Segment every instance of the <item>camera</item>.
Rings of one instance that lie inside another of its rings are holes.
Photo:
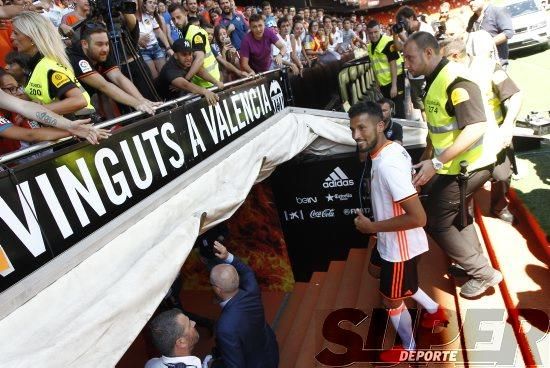
[[[118,12],[125,14],[135,14],[137,10],[137,6],[135,0],[94,0],[91,4],[97,14],[108,14],[110,11],[113,17],[118,16]]]
[[[401,33],[401,32],[407,28],[407,24],[406,22],[401,20],[402,21],[399,21],[391,27],[392,33],[397,34]]]
[[[433,28],[437,30],[435,36],[437,40],[442,40],[446,38],[445,34],[446,32],[446,26],[445,22],[437,21],[432,24]]]
[[[201,256],[207,259],[216,259],[215,255],[214,242],[216,241],[223,242],[227,238],[229,231],[228,227],[225,223],[221,223],[216,226],[210,229],[204,233],[198,236],[195,245],[199,250]]]

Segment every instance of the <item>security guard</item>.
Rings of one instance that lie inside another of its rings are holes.
[[[484,48],[474,45],[473,49],[477,50],[477,56],[467,54],[467,45],[462,35],[445,39],[441,44],[444,54],[450,59],[468,65],[470,72],[475,74],[482,93],[486,96],[487,112],[494,121],[494,127],[485,141],[492,145],[492,152],[497,158],[492,174],[493,178],[491,185],[491,211],[493,215],[509,223],[513,222],[514,217],[508,209],[509,201],[507,197],[512,174],[510,158],[514,155],[511,145],[515,120],[520,110],[522,99],[520,90],[514,82],[506,73],[495,59],[491,58],[489,52],[482,54],[478,53]]]
[[[405,118],[404,100],[404,77],[402,65],[403,60],[396,48],[392,38],[386,35],[382,35],[380,31],[380,26],[377,20],[371,20],[367,25],[367,33],[371,44],[367,48],[368,54],[372,63],[374,74],[382,93],[384,97],[392,99],[395,104],[396,110],[396,117],[401,118]]]
[[[46,105],[50,104],[58,100],[62,100],[67,92],[72,89],[78,88],[86,101],[86,107],[72,112],[67,111],[65,114],[73,113],[76,116],[86,116],[90,115],[94,112],[94,108],[91,104],[89,95],[82,87],[76,78],[73,72],[55,61],[38,53],[32,58],[29,66],[32,68],[28,81],[24,89],[26,94],[34,101]]]
[[[494,87],[491,91],[489,102],[493,110],[497,122],[499,126],[499,131],[503,149],[498,153],[497,158],[493,172],[493,181],[491,184],[491,212],[493,216],[497,217],[506,222],[513,223],[514,217],[508,208],[509,200],[507,196],[511,184],[512,168],[512,160],[514,160],[514,152],[512,144],[513,132],[516,119],[521,107],[522,99],[520,90],[498,63],[495,63],[495,68],[492,77],[492,83]]]
[[[25,92],[33,101],[48,105],[48,109],[62,115],[72,115],[80,117],[87,117],[93,114],[94,109],[90,101],[90,96],[83,89],[75,77],[70,63],[65,52],[65,47],[49,20],[36,13],[24,12],[13,18],[14,31],[11,37],[15,48],[30,57],[28,68],[30,73],[24,88]]]
[[[182,5],[176,4],[171,4],[168,10],[181,38],[188,40],[191,44],[194,50],[194,59],[191,67],[185,78],[195,84],[205,88],[213,87],[213,84],[201,78],[196,75],[201,66],[211,75],[217,80],[221,81],[221,76],[217,61],[213,54],[208,38],[207,32],[203,29],[197,26],[188,23],[187,15]]]
[[[413,180],[415,186],[424,186],[423,191],[429,194],[425,203],[428,218],[427,230],[433,239],[444,249],[447,254],[467,272],[471,279],[462,286],[460,293],[463,297],[473,298],[482,295],[488,288],[496,285],[502,281],[502,274],[491,267],[484,255],[471,218],[465,228],[458,228],[460,201],[460,192],[457,178],[460,173],[460,162],[464,160],[468,161],[469,177],[465,194],[469,196],[478,189],[490,178],[492,166],[479,167],[483,149],[482,140],[487,124],[482,95],[478,86],[467,78],[467,73],[463,67],[442,57],[440,53],[439,45],[434,36],[426,32],[416,32],[408,38],[403,50],[406,66],[413,76],[425,75],[427,84],[424,102],[426,109],[429,137],[433,151],[433,159],[428,159],[432,155],[425,154],[426,159],[414,166],[418,170]]]

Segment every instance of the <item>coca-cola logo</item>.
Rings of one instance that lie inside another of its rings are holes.
[[[313,210],[310,213],[310,218],[334,218],[335,216],[335,210],[333,209],[325,209],[321,211]]]

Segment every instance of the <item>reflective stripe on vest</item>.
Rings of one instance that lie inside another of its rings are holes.
[[[390,64],[386,55],[382,52],[388,43],[394,39],[386,35],[382,35],[375,49],[372,51],[372,44],[367,48],[368,54],[371,60],[374,73],[377,81],[380,86],[385,86],[391,83],[392,79],[391,73]],[[401,54],[396,61],[397,71],[397,75],[402,74],[402,66],[403,60]]]
[[[450,124],[440,126],[436,126],[428,125],[428,129],[430,133],[437,134],[445,133],[450,132],[456,130],[458,130],[458,124],[455,120],[449,123]]]
[[[87,103],[86,109],[95,110],[91,103],[90,96],[84,89],[76,78],[73,72],[50,58],[43,57],[34,68],[28,81],[24,89],[26,94],[34,101],[44,104],[49,104],[55,100],[57,100],[57,97],[51,97],[49,93],[49,86],[48,75],[50,70],[64,74],[80,89]]]
[[[194,25],[189,25],[189,26],[185,39],[189,41],[193,45],[193,38],[197,33],[201,33],[206,39],[205,51],[205,55],[203,63],[203,66],[207,72],[211,74],[217,81],[221,80],[221,76],[218,65],[217,61],[212,52],[207,32],[201,28]],[[191,82],[197,85],[207,88],[213,86],[213,84],[195,75],[191,80]]]
[[[482,145],[483,143],[483,137],[479,139],[470,147],[470,151],[471,150]],[[442,154],[446,149],[447,148],[434,148],[434,152],[435,156],[438,156]]]
[[[501,104],[500,100],[496,94],[491,90],[488,94],[488,103],[494,115],[495,120],[497,124],[501,125],[504,119],[504,118],[501,106]]]
[[[448,99],[447,89],[457,77],[466,79],[467,72],[459,65],[450,61],[437,75],[426,94],[424,101],[430,139],[434,148],[434,152],[436,156],[440,155],[455,142],[456,138],[460,135],[461,131],[458,126],[455,116],[450,116],[445,109]],[[470,165],[481,157],[483,146],[481,138],[467,150],[460,154],[452,160],[444,164],[443,168],[438,170],[438,174],[456,175],[460,173],[460,162],[465,159]]]

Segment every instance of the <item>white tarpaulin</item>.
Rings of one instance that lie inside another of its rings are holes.
[[[111,367],[115,365],[153,313],[164,296],[189,253],[198,234],[202,215],[206,212],[205,227],[230,217],[244,201],[253,184],[264,179],[271,174],[275,167],[300,153],[319,137],[340,145],[355,146],[348,127],[332,122],[326,118],[305,114],[289,113],[285,110],[213,155],[159,191],[169,193],[136,216],[135,223],[22,306],[0,321],[0,367]]]

